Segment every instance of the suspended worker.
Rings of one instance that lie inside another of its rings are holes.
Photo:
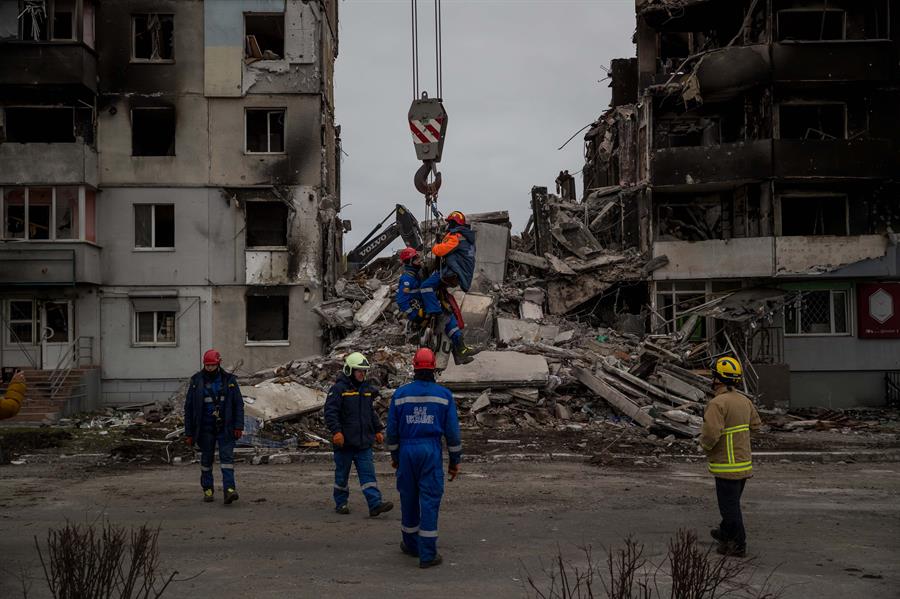
[[[759,414],[749,398],[735,389],[742,382],[742,368],[739,361],[732,357],[721,357],[714,362],[711,373],[714,380],[714,397],[706,407],[700,439],[700,445],[707,455],[708,468],[715,478],[716,491],[721,520],[720,525],[711,531],[711,535],[718,543],[717,552],[727,556],[742,557],[746,556],[746,534],[743,521],[740,502],[746,480],[752,476],[752,462],[750,432],[758,430],[761,425]]]
[[[357,351],[346,356],[342,370],[327,396],[324,410],[325,422],[332,436],[335,467],[335,478],[333,494],[336,513],[344,515],[349,514],[349,478],[351,466],[355,464],[361,488],[368,505],[370,517],[375,517],[392,509],[393,503],[383,500],[376,479],[373,457],[373,445],[383,443],[383,427],[373,405],[374,400],[379,397],[378,389],[366,379],[370,364],[364,355]]]
[[[23,372],[20,370],[15,372],[0,402],[0,420],[12,418],[18,414],[25,399],[26,387],[26,380]]]
[[[397,471],[397,488],[400,494],[402,539],[400,548],[405,554],[419,558],[419,567],[426,568],[438,565],[443,561],[436,549],[438,530],[438,513],[444,489],[442,458],[442,437],[446,437],[449,456],[448,474],[451,481],[459,474],[462,448],[457,410],[451,391],[435,382],[436,359],[433,351],[427,348],[419,348],[413,359],[414,381],[398,388],[393,395],[388,412],[387,441],[393,466]]]
[[[400,277],[395,298],[398,307],[406,316],[409,322],[416,328],[421,328],[425,320],[423,302],[421,298],[421,280],[422,262],[421,255],[413,248],[407,247],[399,252],[399,258],[403,266],[403,271]],[[472,362],[474,352],[466,347],[463,337],[463,333],[455,314],[449,311],[445,320],[444,330],[452,345],[457,364]]]
[[[190,446],[197,445],[201,452],[201,484],[204,502],[212,502],[214,498],[214,482],[212,469],[217,445],[223,484],[224,504],[230,504],[238,499],[234,471],[234,448],[237,440],[242,437],[244,426],[244,404],[235,375],[224,370],[221,366],[221,354],[213,348],[203,354],[203,368],[191,378],[186,396],[184,410],[186,443]]]
[[[467,223],[464,214],[458,211],[453,211],[446,217],[447,229],[442,241],[432,247],[432,253],[440,260],[439,265],[429,277],[422,281],[419,290],[426,317],[434,318],[445,312],[436,294],[440,285],[446,288],[459,287],[466,293],[470,289],[475,269],[475,233]],[[477,351],[465,344],[462,331],[456,326],[447,326],[453,344],[454,359],[458,365],[470,362]]]

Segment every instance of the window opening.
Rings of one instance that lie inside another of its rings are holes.
[[[779,11],[777,17],[778,41],[816,41],[843,40],[846,36],[846,14],[842,9],[789,9]]]
[[[289,307],[289,297],[285,295],[247,295],[246,300],[247,342],[288,341]]]
[[[69,107],[6,107],[5,112],[6,141],[16,143],[68,143],[75,142],[74,127],[74,110]]]
[[[279,153],[284,152],[284,118],[285,112],[282,108],[278,110],[258,109],[248,109],[246,113],[246,152],[251,153]]]
[[[10,344],[22,343],[23,344],[31,344],[35,342],[34,327],[35,329],[35,306],[33,300],[9,300],[7,304],[8,308],[7,320],[8,324],[8,331],[7,338]]]
[[[134,15],[132,19],[133,27],[133,50],[132,59],[136,61],[163,62],[170,62],[174,60],[174,14],[160,14],[152,13],[148,14]]]
[[[284,56],[284,13],[272,14],[246,13],[245,18],[245,57],[260,60],[277,60]]]
[[[132,109],[132,156],[175,156],[175,109],[171,107],[147,107]]]
[[[288,207],[281,201],[251,201],[246,203],[246,247],[261,247],[268,246],[285,247],[287,243],[287,227]]]
[[[829,104],[781,104],[779,108],[779,133],[781,139],[812,139],[816,140],[837,139],[846,139],[846,105],[839,103]]]
[[[174,229],[175,225],[174,214],[174,204],[135,204],[135,247],[151,249],[174,249]]]

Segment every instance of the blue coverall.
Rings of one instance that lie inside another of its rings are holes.
[[[422,284],[420,280],[420,269],[406,265],[400,277],[395,299],[399,309],[406,315],[408,320],[414,324],[420,323],[422,318],[419,314],[419,309],[422,305]],[[445,326],[445,332],[455,347],[461,343],[461,330],[456,316],[451,312]]]
[[[397,389],[390,402],[386,435],[387,444],[393,461],[397,463],[397,486],[401,501],[401,526],[403,543],[413,553],[418,555],[421,562],[430,562],[435,558],[438,532],[438,514],[444,487],[442,459],[442,438],[446,436],[450,465],[460,464],[462,448],[457,411],[451,391],[433,381],[433,372],[418,371],[414,381]]]
[[[236,489],[233,452],[235,447],[234,430],[244,430],[244,414],[243,401],[235,376],[219,368],[215,373],[198,372],[191,379],[185,401],[185,435],[194,438],[201,453],[201,487],[205,490],[214,488],[212,469],[217,444],[224,489]]]
[[[379,395],[377,388],[367,381],[357,382],[351,377],[341,372],[336,382],[331,388],[326,399],[325,412],[325,423],[332,435],[340,431],[344,436],[344,445],[340,447],[334,446],[335,476],[333,496],[337,509],[349,502],[349,478],[351,467],[355,463],[361,488],[370,510],[382,504],[382,496],[377,484],[372,450],[375,440],[375,435],[384,429],[372,403]]]

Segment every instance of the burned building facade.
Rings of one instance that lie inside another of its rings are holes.
[[[696,339],[708,339],[713,352],[736,352],[754,366],[750,371],[764,396],[796,405],[850,406],[884,404],[886,373],[900,369],[900,256],[897,245],[900,222],[900,7],[886,0],[636,0],[636,58],[612,61],[612,107],[595,123],[585,139],[584,199],[614,223],[607,243],[631,245],[667,263],[650,274],[653,331],[685,329]],[[736,289],[770,317],[750,327],[716,318],[702,305]]]
[[[56,371],[93,365],[98,397],[110,404],[132,403],[165,397],[196,369],[204,349],[215,346],[240,373],[316,352],[320,346],[318,317],[311,311],[340,264],[339,135],[334,123],[333,74],[337,50],[337,1],[239,0],[224,2],[193,0],[0,0],[0,201],[2,221],[0,248],[0,366]]]

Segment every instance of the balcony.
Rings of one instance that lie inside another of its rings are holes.
[[[30,143],[24,144],[7,142],[0,144],[0,185],[22,185],[26,184],[59,185],[83,184],[98,187],[98,164],[96,151],[85,143]]]
[[[94,52],[84,44],[76,42],[27,42],[7,41],[0,44],[0,81],[3,86],[48,86],[81,88],[93,95],[97,93],[97,58]]]
[[[101,281],[100,247],[92,243],[78,241],[64,242],[0,241],[0,285],[13,286],[54,286],[84,284],[100,285]]]
[[[676,190],[681,187],[693,186],[720,187],[724,185],[733,186],[743,182],[762,179],[770,176],[771,170],[772,153],[770,139],[710,146],[673,148],[657,150],[653,153],[651,168],[653,186]]]
[[[725,101],[736,97],[745,91],[759,85],[769,83],[771,76],[770,61],[768,47],[762,44],[747,46],[735,46],[708,52],[698,64],[697,71],[701,97],[705,103]]]
[[[773,78],[777,82],[874,82],[891,80],[893,74],[895,59],[893,42],[889,40],[844,40],[838,41],[776,43],[772,45]]]
[[[847,140],[780,140],[773,140],[773,173],[776,178],[888,178],[898,172],[897,157],[890,140],[869,139]]]

